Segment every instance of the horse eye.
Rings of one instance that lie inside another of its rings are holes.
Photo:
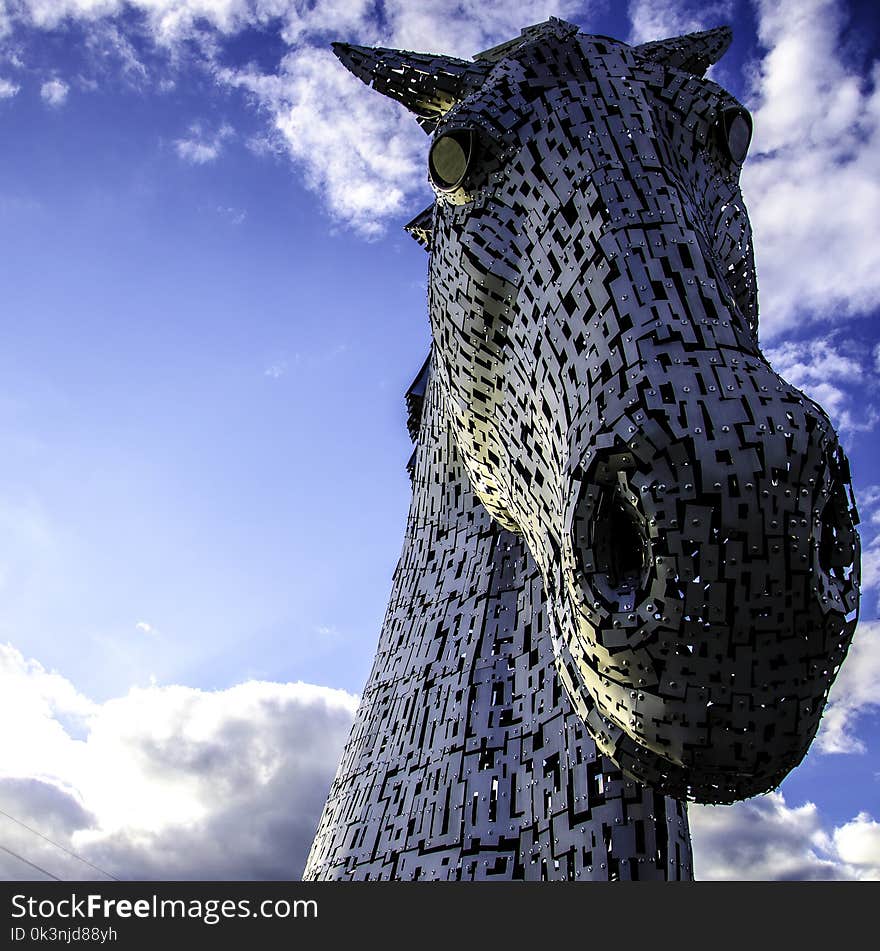
[[[455,130],[439,136],[433,143],[429,153],[429,172],[433,184],[442,191],[451,191],[459,186],[467,173],[473,153],[474,135],[470,130]]]
[[[735,107],[726,109],[722,114],[720,121],[722,142],[728,155],[735,164],[742,165],[747,154],[752,134],[752,123],[750,113],[740,108]]]

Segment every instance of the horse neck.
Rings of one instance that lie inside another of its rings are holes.
[[[690,878],[690,851],[684,808],[623,777],[597,750],[570,705],[556,675],[539,574],[519,537],[496,526],[473,492],[455,448],[438,384],[432,375],[425,396],[413,475],[413,493],[404,542],[374,663],[343,758],[332,787],[304,873],[306,878],[549,879]]]

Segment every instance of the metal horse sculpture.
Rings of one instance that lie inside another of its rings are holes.
[[[412,507],[374,666],[306,867],[307,878],[546,879],[687,878],[692,873],[684,800],[724,803],[772,789],[805,754],[854,630],[858,600],[858,540],[847,463],[824,411],[774,373],[758,349],[756,292],[749,223],[738,182],[752,127],[744,107],[702,75],[731,42],[727,28],[632,47],[553,19],[471,60],[336,44],[337,56],[361,79],[404,104],[432,136],[428,167],[437,202],[407,227],[429,249],[432,355],[408,395],[414,451]]]

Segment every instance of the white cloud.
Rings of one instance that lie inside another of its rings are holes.
[[[700,880],[880,880],[880,826],[865,812],[841,826],[828,831],[815,804],[809,802],[799,807],[789,807],[782,793],[773,792],[732,806],[706,806],[690,805],[688,809],[692,838],[695,877]]]
[[[14,97],[20,91],[20,86],[4,78],[0,78],[0,99],[6,99]]]
[[[17,728],[4,731],[0,746],[0,807],[119,878],[158,879],[203,878],[289,878],[299,875],[352,719],[356,698],[342,691],[300,683],[247,682],[213,693],[175,685],[131,689],[126,695],[99,704],[80,694],[70,682],[8,647],[0,647],[0,718]],[[95,872],[0,816],[4,845],[62,878],[94,877]],[[0,857],[0,878],[30,878],[34,872],[4,853]]]
[[[756,0],[759,40],[767,52],[755,68],[750,98],[755,122],[754,144],[743,172],[743,188],[754,226],[756,258],[761,296],[762,332],[765,337],[778,335],[804,317],[833,321],[868,312],[880,304],[880,63],[875,63],[866,79],[840,50],[841,11],[835,0]]]
[[[835,849],[842,860],[855,868],[866,872],[859,877],[869,877],[875,880],[880,879],[880,823],[876,822],[868,813],[862,812],[853,820],[834,830],[833,839]]]
[[[145,621],[138,621],[135,625],[136,630],[148,635],[155,635],[159,633],[152,625]]]
[[[59,107],[63,105],[68,97],[69,87],[65,82],[56,78],[48,81],[42,84],[40,91],[41,98],[51,107]]]
[[[235,134],[231,126],[225,123],[213,131],[206,129],[201,122],[194,122],[190,127],[188,136],[174,141],[174,146],[177,153],[180,158],[193,164],[205,164],[215,161],[222,152],[225,142]]]

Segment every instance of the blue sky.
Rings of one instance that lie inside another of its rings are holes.
[[[735,808],[692,810],[697,870],[702,877],[877,877],[880,873],[880,540],[880,484],[877,433],[880,417],[880,33],[872,3],[807,0],[572,2],[292,2],[288,0],[0,0],[0,302],[0,449],[0,674],[3,706],[20,727],[0,738],[0,807],[123,877],[283,877],[297,874],[372,658],[410,501],[403,394],[428,349],[424,253],[401,229],[430,199],[424,167],[427,139],[403,109],[362,87],[327,51],[333,39],[472,55],[553,14],[593,31],[636,42],[725,22],[734,26],[734,46],[712,75],[752,108],[757,130],[742,182],[755,229],[763,344],[777,371],[826,405],[850,454],[863,522],[864,616],[816,745],[778,793]],[[62,877],[82,876],[84,868],[0,815],[0,841]],[[33,873],[10,857],[0,861],[0,877]]]

